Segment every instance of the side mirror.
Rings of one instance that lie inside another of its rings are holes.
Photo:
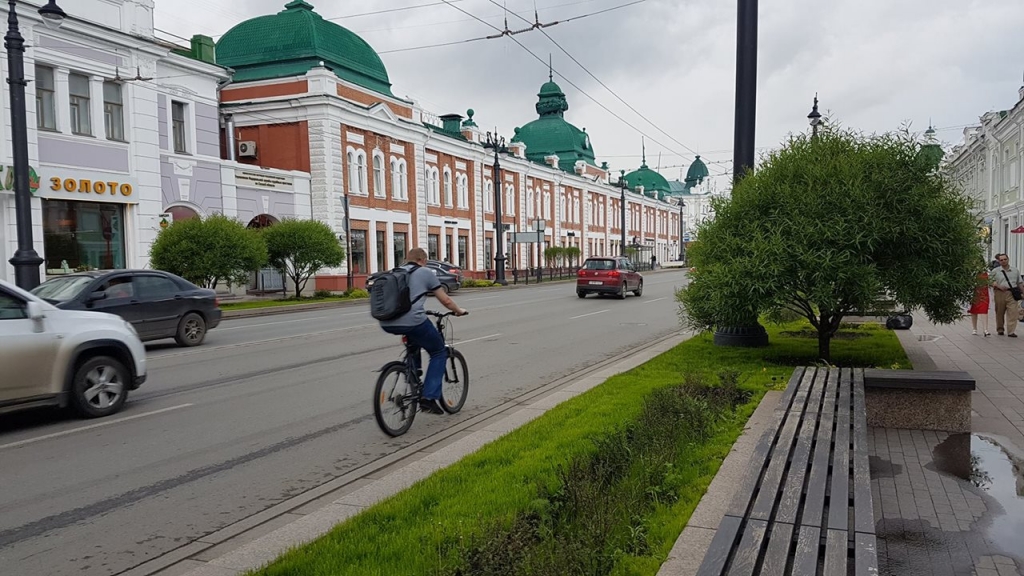
[[[28,301],[26,309],[27,315],[30,320],[37,321],[41,320],[46,317],[45,313],[40,303],[33,301]]]
[[[87,302],[91,303],[100,300],[106,299],[107,295],[105,291],[95,291],[90,294],[87,300]]]

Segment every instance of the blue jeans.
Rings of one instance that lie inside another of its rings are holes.
[[[430,358],[424,382],[424,389],[422,397],[426,399],[440,399],[442,383],[447,357],[447,351],[443,339],[431,321],[427,320],[415,327],[382,327],[387,333],[406,336],[411,347],[410,352],[413,356],[416,368],[421,369],[421,359],[420,348],[426,350]]]

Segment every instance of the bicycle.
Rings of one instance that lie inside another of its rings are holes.
[[[406,346],[401,360],[389,362],[381,368],[374,392],[374,413],[378,426],[389,436],[396,437],[406,433],[411,426],[418,408],[423,388],[423,381],[415,363],[416,357],[412,352],[406,336],[402,336],[402,343]],[[437,318],[435,325],[445,342],[447,357],[442,387],[441,406],[450,415],[460,411],[466,400],[469,384],[467,363],[463,355],[455,349],[446,331],[449,325],[444,321],[455,313],[449,312],[443,314],[426,310],[427,315]],[[398,416],[394,426],[388,421],[388,416]],[[393,376],[392,385],[387,385]]]

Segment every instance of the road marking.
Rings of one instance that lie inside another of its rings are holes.
[[[194,405],[189,403],[124,417],[111,420],[106,420],[99,423],[76,428],[6,444],[0,445],[0,450],[22,446],[40,441],[68,435],[115,424],[154,415],[192,406]]]
[[[668,298],[666,297],[662,297],[656,299],[644,301],[643,304],[648,304],[660,301],[665,300]]]
[[[572,317],[571,316],[570,320],[582,318],[599,314],[610,311],[609,310],[609,309],[599,311],[590,313]]]
[[[471,339],[467,340],[456,341],[455,344],[460,345],[481,340],[484,340],[501,336],[501,333],[498,333],[490,335]]]
[[[242,326],[237,326],[225,328],[215,328],[218,332],[267,326],[271,326],[290,323],[322,320],[324,316],[318,316],[316,317],[289,320],[285,320],[278,322],[270,322],[253,324],[249,324]],[[367,312],[356,312],[336,315],[331,317],[341,317],[359,315],[365,315]],[[231,318],[226,318],[223,320],[231,320]]]

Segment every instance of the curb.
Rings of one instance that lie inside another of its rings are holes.
[[[221,320],[249,318],[328,309],[349,307],[368,303],[368,299],[362,298],[352,300],[276,306],[272,307],[235,310],[223,310]],[[527,288],[555,284],[567,284],[575,280],[571,278],[559,280],[550,280],[538,283],[527,284],[523,283],[517,284],[512,284],[502,287],[471,287],[461,288],[452,294],[454,298],[461,294],[489,291]],[[657,274],[674,271],[684,271],[680,268],[669,268],[646,272],[646,274]]]
[[[237,576],[264,566],[292,548],[309,543],[327,533],[336,525],[474,452],[486,444],[511,432],[561,403],[604,383],[608,378],[636,367],[671,349],[689,338],[691,333],[675,332],[634,348],[626,353],[608,359],[595,369],[584,369],[573,376],[556,380],[442,431],[438,442],[425,438],[375,463],[361,475],[349,473],[276,506],[278,514],[270,514],[270,509],[237,523],[240,530],[231,525],[221,530],[222,538],[216,533],[205,536],[127,571],[124,576],[148,576],[156,574],[173,574],[177,576]],[[276,527],[272,520],[286,514],[299,517],[284,525]],[[373,479],[368,483],[358,482]]]

